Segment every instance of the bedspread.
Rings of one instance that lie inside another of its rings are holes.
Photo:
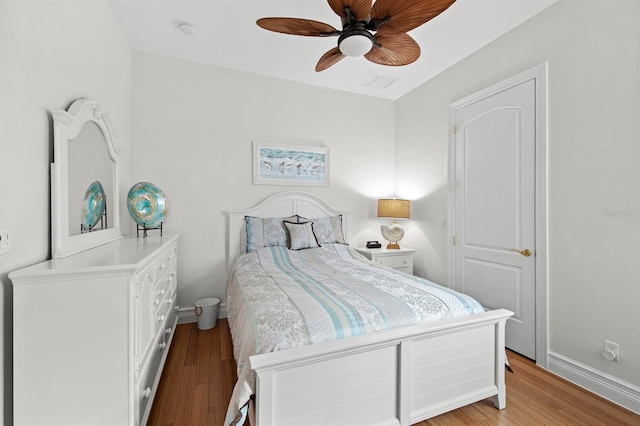
[[[270,352],[436,320],[482,312],[482,306],[470,297],[420,278],[371,262],[344,244],[326,244],[319,248],[295,251],[282,247],[265,247],[240,256],[236,262],[227,286],[227,308],[238,372],[238,378],[227,413],[227,424],[233,424],[243,417],[240,412],[254,392],[255,376],[249,365],[249,356]]]

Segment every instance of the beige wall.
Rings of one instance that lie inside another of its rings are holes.
[[[351,242],[360,245],[371,239],[381,239],[378,222],[375,216],[376,198],[394,194],[395,102],[336,91],[149,54],[134,53],[133,81],[133,155],[132,182],[147,181],[157,184],[166,194],[171,206],[165,229],[181,233],[179,272],[179,306],[193,306],[197,298],[214,296],[224,299],[226,283],[226,225],[225,210],[251,207],[267,196],[283,190],[299,190],[316,194],[336,208],[352,212],[353,224]],[[324,145],[330,148],[331,168],[330,187],[252,185],[252,147],[253,140],[297,144]]]
[[[49,166],[53,156],[51,121],[47,111],[54,109],[65,109],[75,98],[86,97],[98,99],[105,105],[125,153],[122,179],[127,182],[130,149],[131,85],[131,52],[106,2],[100,1],[83,2],[66,0],[2,0],[0,6],[0,227],[11,232],[11,253],[0,256],[0,279],[3,289],[0,296],[3,343],[1,376],[4,387],[0,390],[4,403],[0,408],[0,424],[11,424],[12,358],[12,287],[7,275],[10,271],[48,259],[50,254]],[[59,307],[66,310],[74,307]]]
[[[640,265],[640,119],[640,3],[634,0],[562,0],[537,16],[409,94],[397,102],[396,162],[398,191],[418,197],[415,208],[425,214],[415,223],[420,232],[411,232],[406,242],[419,250],[415,270],[439,282],[446,282],[446,230],[440,225],[447,214],[447,143],[448,107],[450,103],[548,60],[549,106],[548,174],[549,314],[549,348],[551,352],[636,386],[640,385]],[[607,361],[600,355],[604,338],[620,344],[621,360],[617,363]],[[623,217],[612,216],[612,212],[622,212]]]

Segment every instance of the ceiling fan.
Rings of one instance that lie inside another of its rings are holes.
[[[420,57],[420,48],[416,41],[407,33],[437,16],[448,8],[456,0],[378,0],[372,5],[372,0],[328,0],[330,7],[342,19],[342,31],[328,24],[313,20],[298,18],[270,17],[258,19],[256,23],[262,28],[272,31],[287,34],[316,37],[325,37],[338,36],[338,45],[324,54],[314,68],[318,72],[325,70],[338,62],[346,56],[362,56],[374,63],[392,66],[400,66],[412,63]]]

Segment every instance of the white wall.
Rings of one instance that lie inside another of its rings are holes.
[[[549,239],[550,349],[577,362],[640,386],[640,310],[639,259],[640,209],[638,186],[640,155],[640,29],[640,4],[633,0],[607,0],[608,8],[602,7],[604,0],[564,0],[395,103],[145,54],[131,54],[106,4],[100,0],[2,0],[0,4],[0,160],[0,228],[12,231],[12,253],[0,257],[0,268],[3,344],[3,407],[0,418],[11,424],[11,287],[8,272],[49,258],[49,165],[53,155],[48,110],[64,108],[78,97],[96,98],[106,106],[125,152],[121,180],[125,191],[138,180],[152,181],[165,190],[172,205],[166,230],[181,233],[180,304],[186,306],[201,296],[223,296],[226,278],[224,209],[248,207],[278,190],[299,189],[318,194],[335,207],[353,211],[352,243],[360,244],[369,239],[381,239],[374,199],[395,194],[414,199],[404,244],[418,249],[415,271],[438,282],[446,282],[446,231],[441,224],[446,215],[447,106],[452,102],[539,63],[549,60]],[[327,145],[331,148],[332,180],[329,188],[261,186],[251,184],[251,140]],[[604,338],[621,343],[621,363],[606,362],[598,355]],[[125,213],[122,219],[132,232],[132,222]],[[623,212],[623,218],[609,213]],[[129,157],[133,166],[129,176]]]
[[[133,149],[132,182],[149,181],[162,188],[171,204],[165,230],[181,233],[178,289],[180,307],[192,306],[199,297],[214,296],[224,299],[226,283],[226,223],[225,210],[251,207],[267,196],[283,190],[300,190],[316,194],[336,208],[353,212],[352,243],[362,244],[369,239],[381,239],[378,222],[375,218],[376,198],[394,193],[395,102],[319,88],[150,54],[135,53],[133,63]],[[331,162],[331,182],[329,187],[277,186],[252,185],[252,140],[329,146]]]
[[[49,259],[50,252],[49,166],[53,156],[51,121],[47,111],[53,109],[65,109],[75,98],[86,97],[98,99],[105,105],[125,152],[122,178],[128,181],[131,104],[131,52],[105,1],[55,0],[1,0],[0,8],[0,228],[11,231],[11,253],[0,256],[0,281],[2,285],[0,305],[3,337],[2,366],[0,372],[4,386],[0,391],[4,404],[0,408],[0,423],[12,425],[12,287],[7,275],[10,271]]]
[[[457,64],[397,102],[397,149],[398,191],[420,198],[415,207],[425,215],[416,225],[427,239],[421,241],[419,232],[410,232],[406,243],[417,248],[416,270],[437,281],[446,281],[446,230],[440,225],[447,212],[446,184],[448,104],[545,61],[549,63],[548,219],[549,269],[549,350],[574,362],[640,387],[640,243],[640,25],[640,3],[636,0],[562,0],[556,4],[465,60]],[[601,354],[604,338],[620,343],[621,359],[618,363],[605,361]]]

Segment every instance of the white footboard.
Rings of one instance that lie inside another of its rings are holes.
[[[256,426],[284,425],[409,425],[480,400],[492,396],[496,407],[502,409],[506,404],[504,373],[504,326],[512,312],[500,309],[471,316],[381,332],[363,336],[259,355],[251,357],[250,362],[257,375]]]

